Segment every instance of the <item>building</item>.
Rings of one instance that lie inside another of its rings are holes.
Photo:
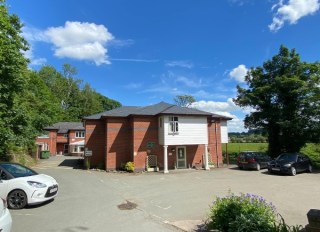
[[[85,129],[85,139],[86,149],[92,151],[92,155],[90,158],[91,166],[105,167],[107,171],[119,169],[124,164],[129,161],[134,162],[136,171],[141,171],[150,168],[160,168],[166,173],[170,169],[180,169],[192,167],[203,167],[209,170],[209,164],[222,165],[223,161],[222,157],[221,142],[221,137],[227,137],[227,135],[221,135],[221,130],[227,133],[226,122],[230,118],[191,108],[181,107],[163,102],[157,104],[144,107],[139,107],[125,106],[108,111],[83,118]]]
[[[44,130],[49,131],[48,135],[40,136],[37,138],[36,143],[40,148],[40,151],[48,150],[51,155],[61,154],[78,156],[83,155],[85,142],[85,129],[82,122],[60,122],[44,128]]]

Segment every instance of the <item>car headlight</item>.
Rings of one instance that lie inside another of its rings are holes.
[[[291,164],[284,164],[283,166],[287,168],[291,167]]]
[[[31,181],[27,181],[28,184],[33,187],[39,188],[43,188],[47,187],[47,185],[39,182]]]

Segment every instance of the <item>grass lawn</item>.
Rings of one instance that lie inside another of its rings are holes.
[[[223,144],[222,147],[223,154],[225,154],[227,149],[229,155],[230,163],[234,163],[239,152],[248,150],[255,151],[267,152],[268,148],[268,143],[228,143],[226,147],[226,144]],[[320,144],[316,144],[308,143],[305,147],[301,149],[301,152],[307,155],[311,158],[313,162],[316,167],[320,168]]]

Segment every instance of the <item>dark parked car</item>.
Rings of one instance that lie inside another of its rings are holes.
[[[267,155],[263,153],[254,151],[242,151],[244,152],[240,152],[237,158],[237,164],[240,169],[254,169],[259,170],[263,168],[267,168],[268,166],[268,162],[272,161],[271,160],[271,158]]]
[[[277,172],[287,174],[294,176],[299,172],[303,172],[305,171],[312,172],[312,165],[310,159],[306,156],[300,153],[284,153],[280,155],[274,160],[272,161],[268,164],[268,169],[269,173]]]

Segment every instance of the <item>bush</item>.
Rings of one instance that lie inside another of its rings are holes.
[[[215,229],[224,232],[245,232],[249,231],[264,232],[298,232],[303,227],[299,225],[291,226],[287,225],[281,215],[276,213],[276,210],[272,203],[268,203],[264,198],[256,195],[248,194],[241,194],[240,197],[230,193],[226,198],[217,198],[210,210],[210,217],[207,224],[208,230]],[[278,216],[281,220],[277,221]]]
[[[231,194],[224,198],[217,198],[212,207],[210,213],[210,220],[208,224],[208,229],[217,229],[224,232],[231,232],[235,231],[239,232],[244,231],[259,231],[263,232],[271,231],[276,221],[276,214],[275,207],[271,203],[267,203],[264,198],[255,195],[247,194],[242,194],[239,196],[233,195],[235,194]]]
[[[124,167],[126,171],[130,172],[134,172],[134,163],[132,162],[128,162],[124,165],[126,166]]]

